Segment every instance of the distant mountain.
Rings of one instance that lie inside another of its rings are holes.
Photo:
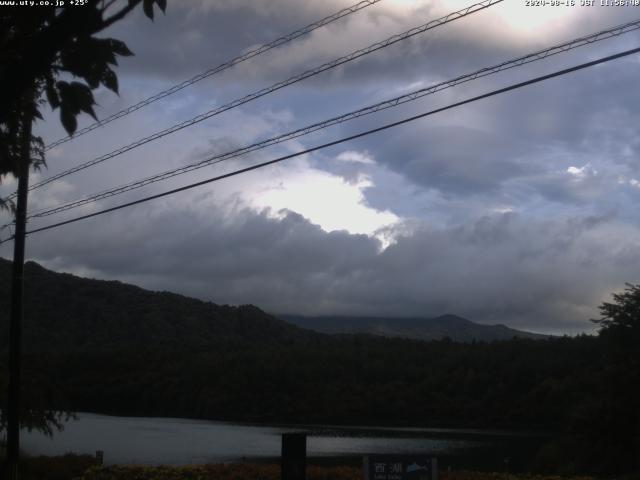
[[[219,343],[241,342],[282,343],[307,340],[320,335],[304,330],[278,319],[251,305],[237,306],[218,305],[168,292],[154,292],[116,281],[91,280],[69,274],[52,272],[33,262],[26,262],[25,267],[25,317],[23,325],[24,349],[35,352],[60,351],[103,351],[132,348],[156,348],[174,350],[207,348]],[[10,283],[12,262],[0,258],[0,338],[8,338],[8,320],[10,308]],[[6,348],[4,341],[0,348]]]
[[[307,317],[292,315],[279,315],[280,318],[294,325],[318,332],[332,334],[350,334],[359,333],[396,338],[403,338],[423,340],[439,340],[446,337],[459,342],[507,340],[516,337],[526,339],[543,339],[549,336],[512,329],[504,325],[486,325],[475,323],[455,315],[444,315],[434,318],[400,318],[378,317],[353,317],[341,316]]]

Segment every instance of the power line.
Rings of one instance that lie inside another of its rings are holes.
[[[343,9],[318,21],[306,26],[266,44],[264,44],[228,61],[207,70],[139,102],[75,132],[73,136],[67,136],[59,139],[47,145],[45,151],[76,138],[116,120],[198,82],[275,48],[281,46],[324,26],[377,3],[382,0],[364,0],[349,7]]]
[[[505,0],[485,0],[451,13],[445,16],[391,37],[314,68],[299,74],[221,106],[143,138],[123,147],[50,177],[32,185],[29,190],[34,190],[59,179],[103,162],[138,147],[195,124],[219,114],[306,79],[371,53],[453,21],[467,16],[490,7]]]
[[[640,52],[640,47],[632,49],[548,74],[502,88],[417,115],[327,143],[268,161],[184,186],[96,212],[53,224],[31,230],[25,233],[31,234],[55,228],[108,213],[170,195],[261,168],[306,154],[379,132],[454,108],[497,95],[574,72]],[[4,243],[12,239],[12,237],[0,242],[0,244]]]
[[[338,124],[416,100],[423,97],[457,85],[513,68],[537,61],[586,45],[621,35],[636,30],[640,28],[640,19],[586,36],[585,36],[542,50],[488,67],[424,88],[399,96],[335,117],[259,142],[228,152],[221,154],[181,167],[170,170],[117,187],[94,194],[90,196],[48,209],[31,214],[28,218],[38,218],[62,212],[117,195],[208,166],[216,164],[277,144]]]

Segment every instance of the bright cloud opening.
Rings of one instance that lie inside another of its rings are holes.
[[[567,168],[566,172],[577,180],[583,180],[588,177],[592,177],[596,176],[598,172],[592,168],[590,164],[587,164],[582,167],[571,166]]]
[[[269,207],[275,212],[282,210],[289,210],[299,213],[326,231],[345,230],[353,234],[364,234],[377,237],[376,232],[399,221],[399,217],[389,211],[379,211],[366,205],[363,190],[372,185],[371,181],[363,175],[356,184],[349,184],[339,177],[321,171],[311,170],[291,176],[276,186],[268,187],[251,199],[251,203],[258,209]]]
[[[375,162],[372,157],[368,152],[348,151],[344,151],[335,158],[340,161],[367,164],[373,165]]]

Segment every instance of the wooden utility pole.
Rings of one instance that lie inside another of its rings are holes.
[[[21,157],[18,167],[18,181],[17,200],[15,217],[14,250],[12,275],[11,308],[9,340],[9,371],[7,417],[7,456],[8,480],[18,480],[20,433],[21,354],[22,332],[25,243],[26,220],[29,174],[32,118],[26,113],[22,117],[21,134]]]

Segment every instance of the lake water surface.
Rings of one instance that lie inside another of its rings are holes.
[[[514,456],[513,448],[520,444],[526,450],[533,437],[506,432],[476,430],[364,427],[305,426],[259,426],[185,419],[159,418],[120,417],[80,413],[77,420],[68,421],[64,430],[50,438],[36,432],[22,433],[22,448],[30,455],[61,455],[68,452],[94,454],[98,450],[104,451],[105,463],[158,465],[163,464],[197,464],[242,461],[275,461],[280,453],[282,432],[308,432],[307,449],[309,457],[328,460],[344,459],[346,463],[357,463],[363,455],[376,453],[421,454],[435,456],[459,463],[470,456],[491,457],[491,464],[501,466],[505,458]]]

